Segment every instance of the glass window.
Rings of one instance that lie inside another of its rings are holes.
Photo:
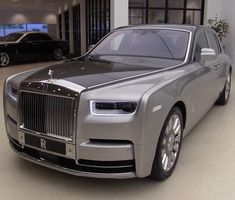
[[[207,41],[206,36],[204,32],[200,32],[198,35],[196,42],[196,44],[194,56],[194,61],[199,62],[201,57],[201,52],[202,48],[209,48],[208,42]]]
[[[134,56],[159,58],[172,59],[183,60],[186,54],[187,46],[189,38],[189,33],[181,31],[165,30],[126,30],[124,31],[117,31],[111,34],[91,52],[91,55],[109,55],[130,56]]]
[[[142,7],[140,8],[146,7],[146,0],[129,0],[129,7]]]
[[[32,41],[50,41],[51,39],[48,35],[44,34],[40,34],[35,33],[31,34],[30,34],[26,36],[23,40]]]
[[[166,0],[149,0],[149,7],[157,7],[164,8],[166,4]]]
[[[151,9],[149,10],[149,14],[148,18],[149,17],[148,21],[150,24],[163,23],[165,22],[165,10],[155,9]]]
[[[138,9],[134,8],[136,9],[130,9],[129,12],[129,23],[132,25],[144,24],[145,22],[146,14],[145,9]]]
[[[26,24],[6,24],[5,27],[5,35],[7,35],[11,33],[18,32],[22,32],[27,31]]]
[[[34,31],[43,32],[47,33],[48,32],[48,28],[47,24],[27,24],[27,31]]]
[[[168,7],[171,8],[184,8],[184,0],[168,0]]]
[[[202,5],[202,0],[187,0],[187,8],[192,9],[201,9]]]
[[[218,48],[218,45],[216,39],[215,41],[215,37],[212,31],[207,31],[207,33],[209,45],[210,48],[214,49],[217,54],[220,52]]]
[[[129,24],[131,25],[151,23],[162,23],[160,22],[168,23],[189,24],[193,24],[198,25],[203,23],[204,8],[205,0],[129,0]],[[155,14],[155,10],[162,10],[159,12]],[[136,14],[141,11],[143,14]],[[139,9],[140,10],[132,11],[135,9]],[[133,12],[137,12],[136,13],[133,14]]]
[[[199,25],[201,24],[201,11],[191,10],[189,11],[187,11],[186,14],[186,24],[190,24]]]
[[[183,10],[169,10],[168,13],[168,23],[170,23],[183,24]]]
[[[110,32],[110,0],[98,0],[100,1],[94,0],[87,0],[86,3],[86,15],[87,21],[86,19],[87,25],[86,23],[87,31],[87,35],[86,40],[87,38],[86,44],[87,42],[87,48],[91,45],[95,44],[109,32]]]

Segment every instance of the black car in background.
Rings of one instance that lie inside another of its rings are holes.
[[[55,60],[62,60],[64,55],[68,54],[69,48],[68,42],[54,38],[49,35],[45,33],[35,32],[18,32],[16,33],[12,33],[3,38],[0,42],[0,67],[5,67],[12,63],[26,61],[30,61],[48,58]]]

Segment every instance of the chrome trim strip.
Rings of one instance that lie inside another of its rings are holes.
[[[100,173],[91,173],[78,171],[66,168],[56,165],[49,163],[44,160],[37,159],[32,157],[27,154],[18,152],[10,142],[10,144],[11,148],[22,158],[29,161],[40,165],[51,169],[76,176],[87,177],[94,178],[113,179],[124,179],[135,178],[136,176],[137,175],[133,172],[125,173],[112,173],[108,174]]]
[[[118,166],[105,166],[95,165],[81,164],[78,162],[78,164],[79,166],[90,167],[104,169],[110,169],[108,168],[118,169],[123,168],[134,167],[134,165],[124,165],[120,166],[122,165]]]
[[[173,69],[174,69],[183,65],[187,62],[188,58],[189,58],[190,48],[192,44],[192,32],[188,30],[182,29],[163,28],[156,28],[153,30],[158,30],[156,29],[163,30],[168,30],[177,31],[188,32],[189,34],[188,44],[186,54],[185,59],[182,63],[165,69],[157,70],[154,71],[141,74],[128,77],[112,81],[111,81],[104,83],[96,85],[89,87],[88,88],[88,89],[92,89],[98,87],[113,83],[121,81],[124,81],[129,79],[134,78],[140,77],[153,74],[162,72],[167,71]],[[88,55],[89,52],[90,54],[90,51],[88,51],[88,53],[84,56]],[[117,30],[118,31],[122,29]]]
[[[114,145],[106,144],[100,144],[88,141],[85,142],[79,145],[82,147],[98,148],[105,149],[114,149],[121,148],[130,149],[134,146],[131,144],[112,144]]]
[[[75,97],[67,96],[60,95],[47,93],[48,92],[42,93],[44,92],[37,92],[29,90],[28,90],[22,89],[24,90],[19,90],[19,93],[23,92],[28,93],[39,94],[47,96],[59,97],[64,98],[71,99],[75,100],[76,98]]]
[[[51,140],[58,142],[66,142],[72,144],[73,144],[73,140],[72,139],[68,140],[65,140],[63,137],[63,139],[57,136],[55,138],[55,136],[51,134],[52,135],[49,135],[45,133],[41,133],[31,130],[24,128],[23,125],[19,126],[18,133],[19,134],[21,132],[29,134],[35,136],[40,137]]]
[[[51,84],[63,87],[74,91],[80,93],[84,90],[86,89],[86,88],[82,86],[66,80],[60,79],[55,79],[51,80],[44,80],[39,82],[44,83]]]

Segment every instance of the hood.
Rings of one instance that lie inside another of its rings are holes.
[[[50,79],[49,72],[49,70],[53,70],[52,79],[61,79],[72,82],[87,88],[107,83],[118,81],[125,79],[131,78],[147,73],[155,71],[172,66],[177,65],[179,61],[171,62],[161,62],[161,66],[160,64],[159,67],[156,61],[154,68],[152,65],[138,65],[138,63],[133,64],[134,62],[128,64],[121,62],[123,63],[104,60],[94,60],[84,59],[79,61],[71,61],[63,63],[58,65],[54,65],[43,69],[37,72],[25,79],[26,82],[38,82],[48,80]]]

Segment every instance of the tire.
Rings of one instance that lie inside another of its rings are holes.
[[[52,59],[58,61],[62,60],[64,55],[63,56],[63,52],[62,49],[58,48],[54,49],[52,57],[54,58]]]
[[[7,67],[10,63],[10,57],[8,53],[6,52],[0,52],[0,67]]]
[[[219,98],[216,103],[218,105],[226,105],[228,103],[230,95],[231,89],[231,70],[227,76],[225,85],[220,97]]]
[[[159,139],[156,152],[154,161],[151,174],[151,178],[161,181],[163,181],[170,177],[174,170],[178,160],[181,148],[183,132],[183,118],[181,110],[177,107],[174,107],[170,112],[167,117],[164,123]],[[170,158],[170,163],[169,161]]]

